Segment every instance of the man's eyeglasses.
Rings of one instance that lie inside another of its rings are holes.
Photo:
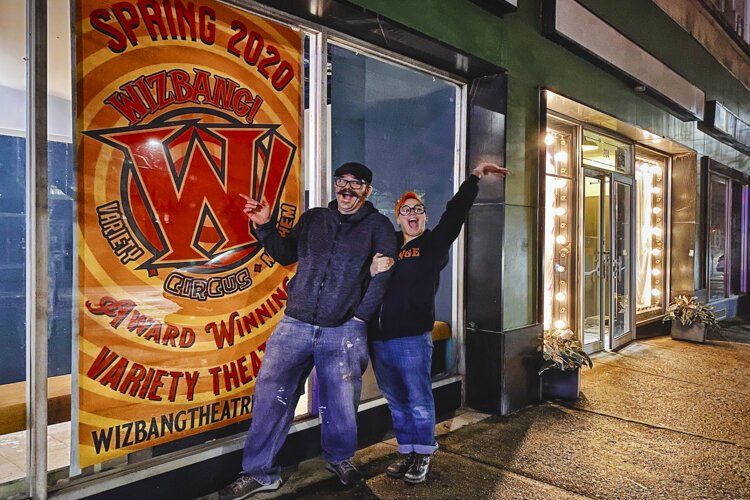
[[[366,185],[367,183],[363,181],[357,179],[349,180],[342,177],[335,177],[335,185],[338,187],[343,188],[347,186],[347,185],[354,189],[359,189]]]
[[[425,208],[423,204],[418,204],[413,207],[406,205],[402,205],[399,209],[399,214],[403,216],[411,215],[409,214],[413,213],[418,215],[425,214]]]

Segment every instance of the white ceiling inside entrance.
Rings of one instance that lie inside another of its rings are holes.
[[[65,0],[48,0],[48,83],[50,95],[69,100],[71,99],[71,66],[70,21],[69,3]],[[25,86],[25,2],[21,0],[3,0],[3,14],[0,18],[0,38],[2,42],[0,53],[0,86],[23,90]]]
[[[26,127],[26,108],[25,101],[26,79],[26,21],[25,2],[21,0],[2,0],[3,14],[0,18],[0,94],[0,133],[15,135],[22,135]],[[66,0],[48,0],[48,91],[49,99],[48,116],[50,137],[54,140],[69,140],[71,135],[71,98],[72,90],[70,26],[70,3]]]

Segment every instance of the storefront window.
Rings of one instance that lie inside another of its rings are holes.
[[[732,204],[731,233],[733,236],[731,239],[732,257],[731,262],[731,285],[732,293],[737,295],[748,293],[748,234],[750,222],[748,217],[749,203],[748,197],[750,193],[749,185],[740,182],[732,181]]]
[[[709,202],[708,219],[709,223],[708,244],[709,255],[708,259],[709,301],[718,300],[726,297],[727,255],[726,239],[727,217],[726,213],[727,203],[727,191],[728,179],[710,171],[709,176]]]
[[[395,224],[394,202],[406,191],[413,191],[424,198],[428,214],[427,228],[434,227],[455,190],[456,154],[456,116],[458,96],[457,85],[413,69],[382,60],[367,54],[336,45],[329,45],[329,58],[331,66],[330,91],[330,155],[332,168],[349,161],[357,161],[368,165],[374,173],[372,203]],[[435,300],[437,321],[446,325],[454,333],[454,275],[453,262],[455,257],[452,252],[449,262],[441,273],[440,284]],[[442,339],[436,360],[439,372],[451,371],[455,362],[454,342],[444,344]],[[366,376],[362,399],[377,394],[372,378]],[[445,349],[444,359],[439,359],[443,345]]]
[[[668,163],[667,158],[639,147],[636,152],[636,166],[635,170],[636,190],[637,245],[636,249],[637,265],[637,284],[636,311],[637,319],[641,320],[660,315],[663,311],[665,292],[666,253],[665,248],[667,206],[665,202]]]
[[[27,490],[25,479],[27,475],[26,394],[26,341],[25,322],[26,292],[25,288],[26,216],[26,101],[27,97],[25,53],[25,7],[23,2],[9,2],[0,21],[0,60],[3,69],[0,73],[0,144],[0,171],[2,178],[0,190],[0,323],[3,327],[0,354],[0,484],[0,497],[6,498],[16,494],[23,495]]]
[[[549,116],[544,140],[546,155],[546,174],[544,273],[544,329],[572,327],[573,307],[576,301],[573,291],[574,254],[573,249],[575,234],[575,205],[574,201],[576,161],[575,135],[576,127],[563,121]]]
[[[131,26],[129,36],[116,37],[116,16],[90,2],[78,2],[71,22],[67,3],[50,2],[48,40],[49,318],[48,483],[73,480],[244,432],[251,411],[250,396],[268,334],[284,312],[286,283],[294,268],[279,265],[249,241],[246,220],[236,216],[243,203],[239,193],[269,198],[280,218],[280,231],[291,226],[302,210],[318,203],[325,166],[360,160],[375,172],[374,205],[391,218],[396,197],[408,189],[423,195],[434,225],[457,187],[460,153],[457,118],[463,110],[457,83],[349,48],[322,45],[318,34],[217,2],[175,17],[177,4],[163,6],[164,24]],[[0,185],[0,246],[0,316],[6,336],[0,356],[0,497],[27,493],[25,446],[26,345],[25,322],[25,197],[26,165],[25,10],[18,2],[0,22],[5,49],[0,54],[4,69],[0,79],[0,162],[5,180]],[[444,349],[436,351],[438,374],[455,373],[457,297],[457,260],[452,256],[442,275],[435,303]],[[296,409],[296,417],[308,417],[315,398],[314,374]],[[309,66],[328,55],[329,67],[313,76]],[[328,75],[328,96],[310,95],[309,86],[320,88]],[[76,37],[75,64],[70,65],[71,41]],[[124,4],[117,7],[130,16],[137,12]],[[320,117],[314,99],[329,117]],[[315,129],[327,121],[330,130]],[[73,34],[70,26],[86,26]],[[322,155],[307,154],[314,146]]]

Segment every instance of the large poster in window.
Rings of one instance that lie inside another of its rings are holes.
[[[301,212],[301,33],[271,20],[214,1],[160,0],[79,0],[76,5],[76,96],[77,116],[79,327],[78,354],[78,409],[79,463],[81,467],[250,418],[251,396],[269,334],[283,314],[291,269],[275,264],[250,233],[241,194],[267,199],[275,210],[281,233],[292,227]]]

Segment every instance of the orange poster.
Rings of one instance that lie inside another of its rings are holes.
[[[282,233],[292,227],[302,211],[300,155],[302,104],[301,33],[278,23],[211,0],[78,0],[76,10],[79,326],[78,402],[79,464],[84,467],[155,445],[247,419],[256,375],[261,364],[266,340],[283,313],[291,270],[274,263],[250,233],[241,194],[267,199],[275,211]]]

